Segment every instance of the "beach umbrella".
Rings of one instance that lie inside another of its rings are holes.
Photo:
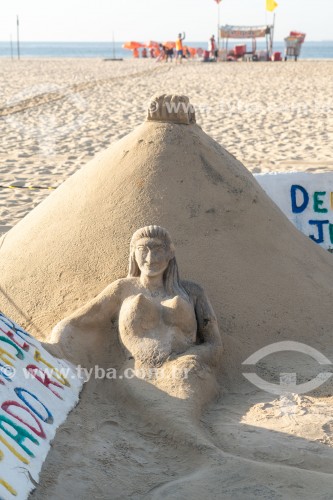
[[[159,48],[159,43],[155,41],[149,41],[144,44],[146,46],[144,47],[151,48]]]
[[[128,41],[130,42],[125,42],[122,47],[125,49],[132,50],[137,49],[145,46],[143,44],[139,42],[133,41]]]
[[[175,48],[176,45],[175,42],[171,41],[167,41],[169,42],[164,42],[163,45],[169,49],[174,48]]]
[[[191,57],[193,58],[197,53],[197,49],[193,47],[185,46],[184,49],[189,52]]]

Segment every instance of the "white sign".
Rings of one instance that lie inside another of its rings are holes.
[[[315,242],[324,248],[329,250],[333,250],[333,173],[327,173],[317,174],[292,172],[294,173],[260,174],[254,174],[255,178],[264,190],[294,225],[302,232]]]
[[[0,312],[0,500],[25,500],[34,488],[33,482],[38,482],[40,471],[44,462],[57,429],[66,419],[69,412],[77,403],[82,384],[74,368],[64,361],[56,359],[45,350],[38,341]]]

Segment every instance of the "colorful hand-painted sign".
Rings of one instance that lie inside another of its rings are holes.
[[[294,173],[260,174],[256,174],[255,178],[261,186],[293,224],[302,232],[316,243],[329,250],[333,250],[333,173],[314,174],[308,173]]]
[[[0,500],[7,500],[17,499],[24,500],[35,487],[33,482],[38,482],[39,473],[46,457],[57,428],[64,422],[69,412],[77,403],[82,384],[73,366],[55,358],[46,351],[37,340],[0,312]]]

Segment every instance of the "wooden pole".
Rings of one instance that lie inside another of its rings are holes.
[[[113,59],[115,59],[115,45],[114,36],[114,32],[112,32],[112,36],[113,52]]]
[[[10,47],[11,59],[13,62],[13,48],[12,35],[10,35]]]
[[[273,22],[273,24],[271,36],[271,40],[270,53],[272,54],[270,54],[272,57],[273,47],[274,37],[275,27],[275,23],[276,15],[274,11]]]
[[[218,53],[219,55],[220,45],[220,3],[219,1],[217,5],[218,9],[218,23],[217,27],[218,31],[217,34],[217,38],[218,44],[217,42]]]
[[[20,61],[20,48],[19,31],[19,17],[17,14],[17,52],[18,58]]]

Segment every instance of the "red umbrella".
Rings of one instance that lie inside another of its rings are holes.
[[[197,51],[197,49],[192,47],[185,46],[184,49],[186,50],[190,53],[191,57],[194,57],[196,55]]]
[[[125,49],[132,50],[137,49],[145,46],[141,43],[139,42],[131,41],[129,42],[125,42],[122,47]]]
[[[175,42],[167,41],[169,42],[164,42],[163,45],[168,48],[171,49],[171,48],[175,48],[176,45]]]
[[[146,46],[144,47],[151,48],[159,48],[159,43],[155,41],[149,41],[144,44]]]

